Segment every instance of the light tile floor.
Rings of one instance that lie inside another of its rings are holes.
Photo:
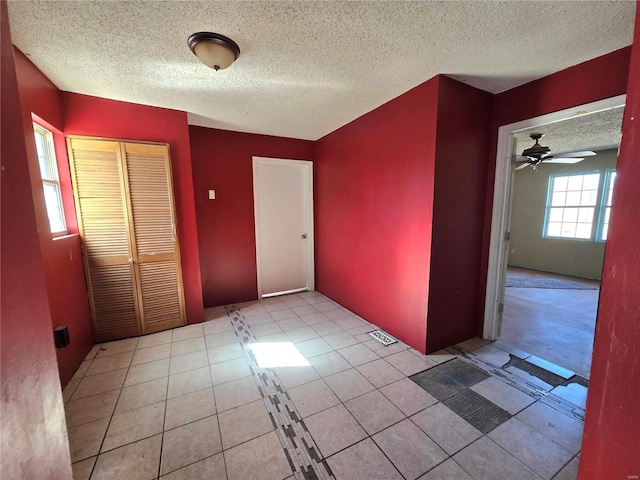
[[[98,479],[194,479],[265,480],[319,478],[344,480],[407,479],[575,479],[583,425],[560,398],[505,373],[493,375],[472,387],[473,391],[506,410],[513,417],[484,435],[407,377],[458,357],[482,367],[474,350],[494,360],[510,359],[504,344],[489,351],[482,339],[472,339],[452,349],[425,356],[399,342],[385,348],[366,333],[377,328],[314,291],[223,308],[206,309],[206,322],[142,337],[96,345],[63,392],[75,480]],[[247,352],[248,343],[294,345],[309,365],[262,368]],[[274,407],[294,420],[285,429],[275,420]],[[314,472],[303,472],[298,465],[310,459]],[[268,376],[276,394],[265,394]]]

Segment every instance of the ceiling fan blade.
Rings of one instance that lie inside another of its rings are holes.
[[[521,164],[514,169],[516,170],[520,170],[525,168],[529,166],[531,164],[527,163],[523,163]]]
[[[576,151],[574,152],[570,152],[558,154],[562,157],[565,158],[586,157],[591,156],[595,156],[597,152],[591,151]]]
[[[514,163],[517,164],[525,163],[529,163],[531,160],[530,158],[526,156],[514,155]]]
[[[566,164],[575,164],[585,159],[583,158],[577,158],[557,157],[553,157],[553,158],[542,160],[545,163]]]

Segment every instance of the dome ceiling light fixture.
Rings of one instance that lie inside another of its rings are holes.
[[[189,36],[187,42],[190,49],[200,60],[203,63],[216,71],[227,68],[240,56],[240,48],[234,41],[227,37],[220,34],[209,32],[198,32]]]

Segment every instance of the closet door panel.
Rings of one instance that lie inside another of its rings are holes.
[[[86,274],[97,341],[102,341],[140,334],[139,319],[137,314],[133,266],[128,231],[128,219],[119,142],[71,138],[67,140],[80,235],[83,243]]]
[[[131,280],[132,276],[130,265],[112,264],[108,265],[94,265],[90,267],[90,280],[92,288],[92,301],[95,314],[96,331],[102,340],[114,339],[138,334],[137,324],[133,323],[135,319],[135,303],[133,287]]]
[[[143,333],[148,333],[184,325],[184,308],[179,251],[175,230],[175,217],[168,146],[157,145],[125,143],[122,148],[126,166],[130,204],[130,212],[135,250],[134,260],[138,282]]]
[[[149,333],[175,327],[183,323],[176,324],[177,320],[181,322],[182,317],[180,291],[177,279],[175,261],[164,261],[143,263],[139,265],[142,294],[142,302],[144,306],[144,318],[145,332]]]

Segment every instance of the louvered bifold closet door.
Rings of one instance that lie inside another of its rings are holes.
[[[125,194],[123,166],[119,142],[68,138],[68,148],[80,234],[83,242],[85,269],[97,342],[137,335],[141,333],[137,304],[131,246],[129,239],[128,211]]]
[[[171,178],[171,170],[168,146],[155,144],[123,143],[121,148],[126,167],[130,205],[130,215],[133,229],[134,263],[140,301],[140,310],[143,333],[150,333],[179,326],[184,324],[184,306],[179,251],[175,230],[175,213]]]

